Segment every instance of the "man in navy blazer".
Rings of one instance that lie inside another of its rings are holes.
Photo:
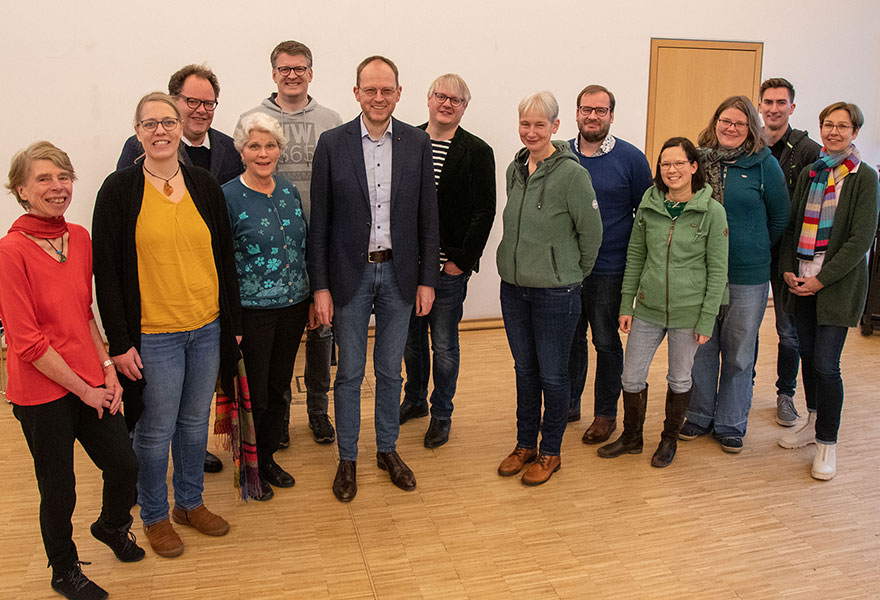
[[[385,57],[371,56],[359,64],[354,94],[363,111],[355,120],[322,133],[315,151],[311,187],[312,206],[308,244],[308,269],[314,297],[316,319],[326,325],[332,324],[339,349],[335,391],[335,414],[340,462],[332,488],[339,501],[348,502],[356,495],[356,464],[360,423],[360,390],[365,371],[368,328],[372,311],[376,317],[374,358],[375,380],[375,420],[378,468],[388,471],[392,482],[403,490],[412,490],[417,485],[413,474],[396,452],[401,384],[401,363],[411,311],[423,316],[430,311],[439,277],[439,243],[437,202],[430,140],[425,132],[391,118],[401,93],[396,65]]]
[[[244,170],[240,154],[236,151],[231,137],[211,127],[219,95],[219,82],[212,70],[202,65],[189,64],[183,67],[171,76],[168,86],[169,93],[175,100],[182,119],[183,134],[179,148],[179,160],[185,164],[195,165],[210,171],[221,185],[240,175]],[[125,143],[117,164],[117,171],[130,166],[145,154],[136,136],[131,136]]]

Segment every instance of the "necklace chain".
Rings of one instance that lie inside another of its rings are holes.
[[[177,169],[173,175],[167,179],[159,175],[154,174],[147,168],[144,162],[143,168],[147,173],[156,178],[160,179],[164,181],[163,192],[166,196],[172,196],[174,192],[174,188],[170,184],[170,180],[177,176],[180,171],[180,164],[178,161],[177,165]]]
[[[67,258],[63,253],[64,245],[64,239],[62,235],[61,242],[61,250],[57,249],[51,241],[51,240],[44,238],[45,240],[59,257],[59,261],[62,263],[66,262]]]

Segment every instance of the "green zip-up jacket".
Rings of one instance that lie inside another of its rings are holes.
[[[524,177],[521,167],[528,157],[528,149],[522,148],[506,171],[508,201],[503,213],[503,236],[496,255],[497,268],[502,281],[522,287],[547,288],[567,286],[581,283],[591,272],[601,243],[602,227],[598,205],[589,174],[580,164],[565,141],[552,141],[556,151],[540,164],[528,178]]]
[[[629,242],[626,268],[621,291],[620,315],[630,315],[652,324],[672,329],[693,329],[699,334],[711,337],[727,281],[728,267],[728,227],[725,209],[711,197],[712,188],[707,184],[693,195],[678,218],[674,222],[664,205],[665,194],[654,185],[646,191],[636,215],[633,231]]]

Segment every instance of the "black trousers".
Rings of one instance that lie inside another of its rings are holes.
[[[68,394],[58,400],[35,406],[13,405],[13,413],[20,423],[34,462],[34,469],[41,497],[40,510],[40,524],[43,541],[50,565],[57,570],[66,570],[79,559],[72,537],[73,530],[71,519],[76,502],[74,463],[74,441],[78,440],[93,462],[103,473],[103,501],[100,519],[106,527],[122,527],[130,521],[130,511],[135,501],[138,466],[122,412],[112,415],[105,410],[100,420],[94,408],[84,404],[75,394]]]
[[[244,360],[251,400],[256,436],[258,460],[261,465],[271,460],[279,442],[282,431],[282,424],[286,410],[285,392],[290,390],[295,360],[302,335],[308,320],[309,300],[291,306],[280,308],[254,309],[246,308],[242,309],[242,327],[243,335],[240,347]]]

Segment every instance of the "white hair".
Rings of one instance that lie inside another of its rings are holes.
[[[288,140],[277,120],[267,114],[260,112],[253,112],[242,117],[236,127],[233,136],[234,146],[240,153],[248,141],[253,130],[261,130],[272,134],[275,138],[282,153],[288,144]]]
[[[536,110],[545,116],[548,121],[552,123],[557,120],[559,112],[559,106],[557,101],[552,93],[548,91],[541,91],[525,97],[519,104],[518,111],[520,117],[531,110]]]

